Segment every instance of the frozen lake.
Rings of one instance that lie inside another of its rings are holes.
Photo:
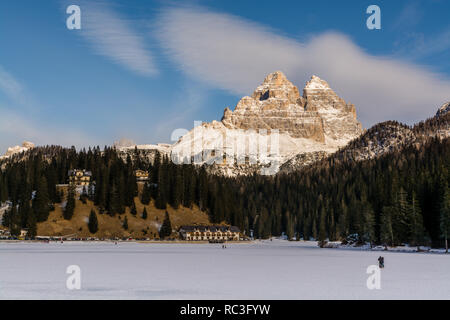
[[[220,244],[167,244],[115,243],[0,243],[0,299],[6,299],[450,299],[450,255],[414,253],[374,252],[354,250],[321,249],[311,243],[281,241],[277,240],[240,244],[228,244],[228,249],[222,249]],[[376,264],[379,254],[384,255],[386,267],[381,273],[381,290],[369,290],[365,284],[369,276],[366,272],[367,266]],[[81,290],[66,289],[66,270],[69,265],[78,265],[81,270]]]

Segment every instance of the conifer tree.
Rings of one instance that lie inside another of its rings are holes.
[[[128,230],[128,220],[126,215],[122,226],[124,230]]]
[[[35,238],[37,235],[37,221],[34,212],[30,211],[30,213],[27,218],[27,221],[26,226],[28,230],[27,233],[27,238],[31,239],[35,239]]]
[[[371,205],[367,202],[363,202],[362,204],[361,211],[362,209],[361,215],[362,215],[361,219],[362,219],[361,237],[363,241],[369,241],[371,248],[374,241],[375,243],[376,238],[375,231],[375,215]]]
[[[320,217],[320,222],[318,238],[319,245],[322,249],[326,244],[327,234],[326,230],[325,217],[325,212],[322,207],[322,209]]]
[[[127,181],[126,185],[125,204],[125,206],[131,206],[134,201],[134,197],[136,196],[137,192],[137,183],[136,178],[132,169],[131,165],[130,163],[130,167],[128,169]]]
[[[133,200],[130,210],[130,213],[135,216],[137,215],[137,211],[136,206]]]
[[[98,230],[98,221],[97,216],[94,210],[91,210],[89,217],[88,226],[88,230],[89,228],[90,233],[95,234]]]
[[[146,208],[144,207],[142,215],[142,217],[144,220],[147,219],[148,216]]]
[[[49,215],[50,210],[49,203],[50,202],[48,194],[48,187],[46,178],[44,176],[40,176],[37,183],[35,196],[33,200],[33,210],[35,213],[38,222],[42,222],[47,220]]]
[[[169,214],[166,210],[165,214],[165,218],[159,232],[160,238],[164,238],[170,236],[172,233],[172,228]]]
[[[385,245],[386,249],[388,245],[394,245],[394,237],[392,221],[393,217],[393,214],[395,210],[393,207],[391,207],[385,206],[387,207],[383,207],[382,211],[381,220],[381,226],[380,230],[381,236],[381,240]]]
[[[17,208],[17,207],[14,203],[9,213],[9,227],[11,235],[16,236],[16,237],[20,235],[21,231],[21,220],[18,213]]]
[[[69,220],[73,217],[75,209],[76,203],[75,199],[76,193],[76,191],[75,186],[71,185],[70,185],[68,190],[66,206],[63,212],[63,215],[64,219]]]
[[[410,245],[416,245],[419,251],[419,246],[424,242],[425,234],[425,230],[423,224],[423,219],[418,201],[417,200],[415,192],[413,192],[411,202],[409,214],[410,224]]]
[[[319,239],[318,238],[318,231],[317,227],[316,218],[314,217],[311,219],[313,220],[312,225],[312,235],[315,240]]]
[[[445,242],[446,253],[448,253],[448,239],[450,236],[450,192],[448,186],[445,190],[444,194],[440,208],[440,225],[441,235]]]
[[[288,210],[286,213],[286,233],[288,240],[292,240],[294,236],[294,226],[290,214]]]
[[[305,241],[309,241],[310,239],[310,221],[309,217],[307,217],[304,222],[303,225],[303,240]]]

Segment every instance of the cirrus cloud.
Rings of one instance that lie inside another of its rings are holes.
[[[158,74],[158,70],[151,52],[145,48],[145,39],[134,30],[127,21],[118,15],[111,7],[104,3],[100,2],[82,2],[81,10],[83,19],[81,33],[88,41],[96,53],[106,57],[131,71],[144,76],[150,76]]]

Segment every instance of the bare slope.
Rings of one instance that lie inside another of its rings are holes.
[[[63,219],[61,206],[57,203],[55,211],[51,212],[49,218],[46,222],[38,223],[38,235],[45,236],[62,236],[73,235],[77,237],[88,237],[109,238],[114,237],[153,238],[158,237],[158,231],[161,224],[164,219],[165,210],[156,209],[152,203],[147,206],[142,205],[137,197],[135,201],[138,212],[136,216],[132,215],[127,207],[125,214],[112,216],[105,214],[99,214],[97,209],[90,200],[85,204],[78,200],[76,202],[76,207],[74,215],[70,221]],[[191,209],[182,207],[176,210],[170,207],[167,208],[174,231],[184,224],[209,224],[209,220],[207,214],[195,206]],[[96,211],[98,220],[99,230],[96,234],[91,234],[88,229],[87,222],[92,208]],[[124,230],[122,226],[126,216],[128,220],[128,230]],[[147,209],[148,216],[145,220],[141,217],[144,207]]]

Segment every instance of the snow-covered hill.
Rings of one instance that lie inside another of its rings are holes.
[[[348,144],[333,155],[334,159],[351,159],[357,161],[372,159],[393,151],[397,151],[407,146],[414,145],[417,149],[430,138],[445,138],[450,137],[450,102],[440,108],[435,116],[425,121],[423,121],[411,127],[395,121],[389,121],[377,124],[368,130],[362,135]]]

